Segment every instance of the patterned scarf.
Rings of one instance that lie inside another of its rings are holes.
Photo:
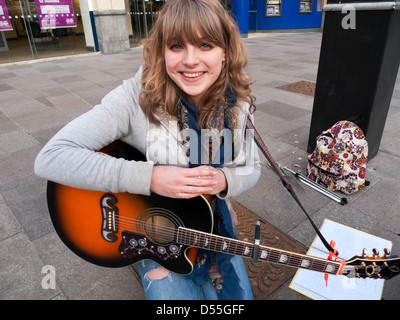
[[[179,102],[177,108],[178,126],[183,135],[183,143],[186,149],[186,153],[189,159],[191,155],[190,150],[190,136],[189,129],[195,130],[201,137],[200,149],[198,151],[203,155],[197,154],[196,155],[199,160],[192,163],[207,165],[212,165],[217,163],[217,161],[213,161],[223,141],[223,137],[221,134],[225,124],[225,110],[227,109],[227,105],[224,99],[214,104],[206,126],[206,131],[202,132],[197,127],[197,114],[195,107],[185,100]],[[204,136],[204,132],[208,133]]]
[[[225,128],[229,128],[228,120],[226,116],[232,108],[227,107],[226,99],[222,99],[214,104],[206,126],[206,134],[204,138],[197,126],[197,115],[196,108],[187,101],[182,99],[179,103],[177,110],[178,124],[179,128],[183,134],[183,143],[186,148],[186,153],[189,158],[191,167],[202,165],[210,165],[214,167],[222,167],[221,154],[223,158],[223,147],[233,148],[233,146],[224,146],[224,141],[222,131]],[[194,271],[187,277],[199,284],[210,279],[217,292],[219,299],[223,300],[230,299],[241,299],[243,296],[243,291],[239,285],[239,279],[230,261],[232,256],[224,253],[213,253],[207,250],[199,249]],[[220,235],[232,238],[237,238],[233,227],[230,213],[225,201],[214,196],[213,206],[214,208],[214,216],[219,228],[218,232]],[[190,141],[191,139],[189,131],[198,133],[196,138],[202,143],[197,143],[197,150],[191,150]]]

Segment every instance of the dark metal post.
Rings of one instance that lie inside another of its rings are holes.
[[[324,7],[325,17],[314,103],[307,150],[310,154],[315,147],[316,137],[323,131],[327,129],[339,120],[348,120],[358,124],[365,133],[369,146],[369,159],[375,156],[378,152],[392,96],[400,61],[400,1],[376,1],[372,2],[337,0],[331,0]]]

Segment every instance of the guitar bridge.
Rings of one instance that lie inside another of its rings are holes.
[[[118,240],[116,235],[118,231],[118,207],[115,206],[118,200],[114,195],[110,194],[105,194],[100,198],[100,203],[102,215],[102,220],[101,233],[103,238],[108,242],[114,242]]]
[[[182,245],[172,243],[170,244],[165,244],[165,245],[153,242],[150,238],[146,237],[145,235],[134,232],[128,231],[122,231],[122,238],[121,242],[119,246],[119,250],[120,254],[130,259],[134,258],[138,258],[142,259],[147,258],[152,259],[156,261],[165,261],[179,258],[186,247]]]

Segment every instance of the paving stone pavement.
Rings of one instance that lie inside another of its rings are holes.
[[[130,268],[107,269],[90,264],[71,253],[58,238],[49,219],[45,193],[47,183],[34,175],[33,165],[36,155],[49,138],[70,120],[89,110],[100,101],[105,94],[120,84],[122,80],[132,77],[140,65],[141,47],[121,53],[104,55],[98,53],[7,65],[0,65],[0,300],[97,299],[144,300],[143,290]],[[276,33],[251,36],[245,40],[250,55],[249,70],[256,82],[253,88],[257,101],[256,126],[277,162],[292,169],[305,172],[307,154],[306,150],[313,103],[313,96],[283,90],[278,87],[301,81],[316,82],[319,54],[322,33],[304,33]],[[379,153],[367,164],[367,177],[372,185],[347,198],[350,202],[343,207],[305,186],[298,194],[318,226],[327,218],[389,240],[393,242],[393,254],[399,254],[400,240],[400,134],[400,79],[398,75]],[[255,188],[235,200],[267,221],[286,234],[308,247],[315,237],[315,233],[307,219],[284,189],[264,159],[261,178]],[[274,300],[308,300],[304,296],[288,288],[288,282],[267,299]],[[398,300],[400,296],[400,277],[385,282],[382,299]],[[53,266],[56,273],[55,289],[44,289],[41,282],[48,271],[45,266]]]

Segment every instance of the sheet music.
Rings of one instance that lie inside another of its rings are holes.
[[[324,274],[299,268],[289,287],[294,290],[312,299],[319,300],[377,300],[381,299],[384,284],[384,280],[380,279],[371,279],[349,278],[342,276],[329,275],[327,283],[324,278]],[[372,249],[376,247],[382,255],[384,248],[391,250],[393,244],[389,241],[330,220],[326,218],[320,230],[329,243],[332,240],[336,242],[334,249],[339,250],[339,259],[346,261],[357,255],[361,255],[363,249],[366,248],[368,255],[372,255]],[[327,259],[329,253],[317,235],[307,253],[309,255]]]

